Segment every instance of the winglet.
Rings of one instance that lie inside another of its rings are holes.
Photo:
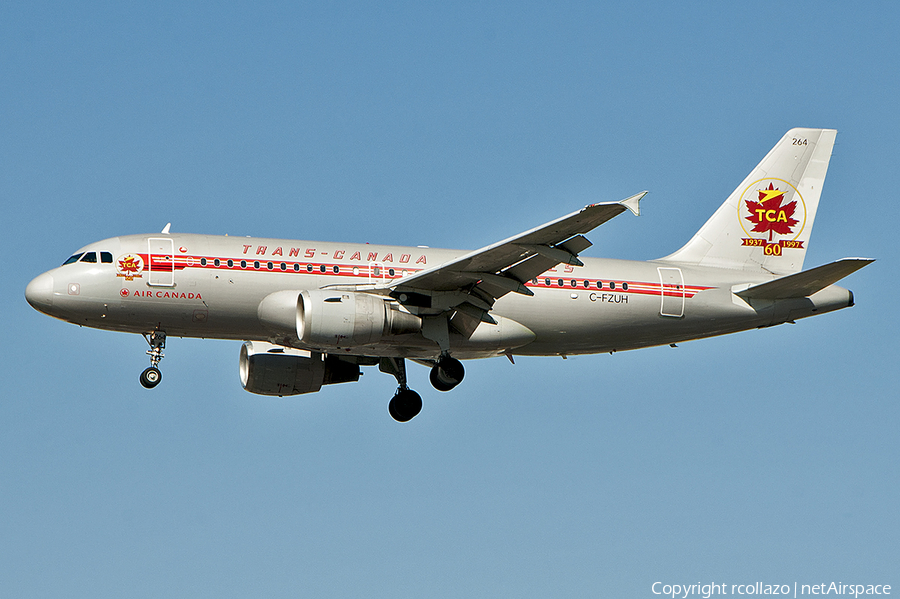
[[[169,234],[171,223],[167,223],[165,227],[162,229],[161,233],[164,234]]]
[[[648,191],[644,191],[632,196],[628,198],[622,200],[616,203],[624,206],[630,210],[635,216],[640,216],[640,210],[639,203],[642,198],[648,193]]]

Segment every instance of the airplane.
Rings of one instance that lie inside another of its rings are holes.
[[[428,366],[433,387],[446,392],[460,384],[466,374],[461,360],[505,356],[514,363],[514,356],[563,356],[621,351],[675,343],[776,325],[854,305],[853,293],[834,284],[874,260],[849,257],[804,271],[803,264],[836,134],[836,130],[796,128],[787,132],[690,240],[673,254],[645,262],[579,257],[591,244],[585,234],[627,210],[638,216],[644,191],[620,201],[597,203],[476,251],[173,233],[167,224],[161,233],[121,236],[86,245],[57,267],[34,278],[24,291],[28,303],[40,312],[81,326],[143,334],[149,345],[150,366],[140,374],[140,383],[149,390],[162,381],[159,366],[168,336],[241,340],[239,371],[243,388],[252,393],[283,396],[317,392],[324,385],[358,381],[362,367],[373,366],[395,377],[398,387],[387,408],[398,422],[410,421],[422,408],[421,396],[408,387],[406,359]]]

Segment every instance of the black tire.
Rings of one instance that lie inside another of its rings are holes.
[[[439,368],[436,364],[430,371],[429,378],[432,385],[436,390],[444,392],[449,391],[457,385],[453,383],[444,382],[441,377]]]
[[[446,357],[438,362],[431,370],[429,377],[431,383],[435,389],[446,392],[451,390],[461,383],[465,375],[465,370],[463,364],[457,359],[450,357]]]
[[[391,417],[398,422],[407,422],[416,416],[421,411],[422,405],[422,401],[420,395],[414,391],[409,389],[405,389],[398,392],[391,400],[388,407]]]
[[[148,389],[152,389],[160,383],[162,379],[161,371],[155,367],[149,367],[143,371],[140,376],[140,382],[142,386]]]

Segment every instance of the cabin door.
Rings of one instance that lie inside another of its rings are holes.
[[[682,272],[680,268],[665,267],[658,267],[658,271],[660,279],[661,302],[660,315],[666,317],[672,317],[681,318],[684,313],[685,294],[683,276]]]

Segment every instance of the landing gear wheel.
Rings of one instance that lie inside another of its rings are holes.
[[[430,381],[434,388],[440,391],[449,391],[456,387],[463,380],[465,373],[464,365],[457,359],[447,356],[438,361],[432,368],[429,376]]]
[[[422,401],[420,395],[411,389],[402,389],[397,392],[391,400],[388,407],[391,417],[400,422],[407,422],[417,415],[421,411],[422,405]]]
[[[140,376],[140,382],[142,386],[148,389],[153,388],[161,382],[162,376],[161,372],[158,368],[151,366],[143,371]]]

